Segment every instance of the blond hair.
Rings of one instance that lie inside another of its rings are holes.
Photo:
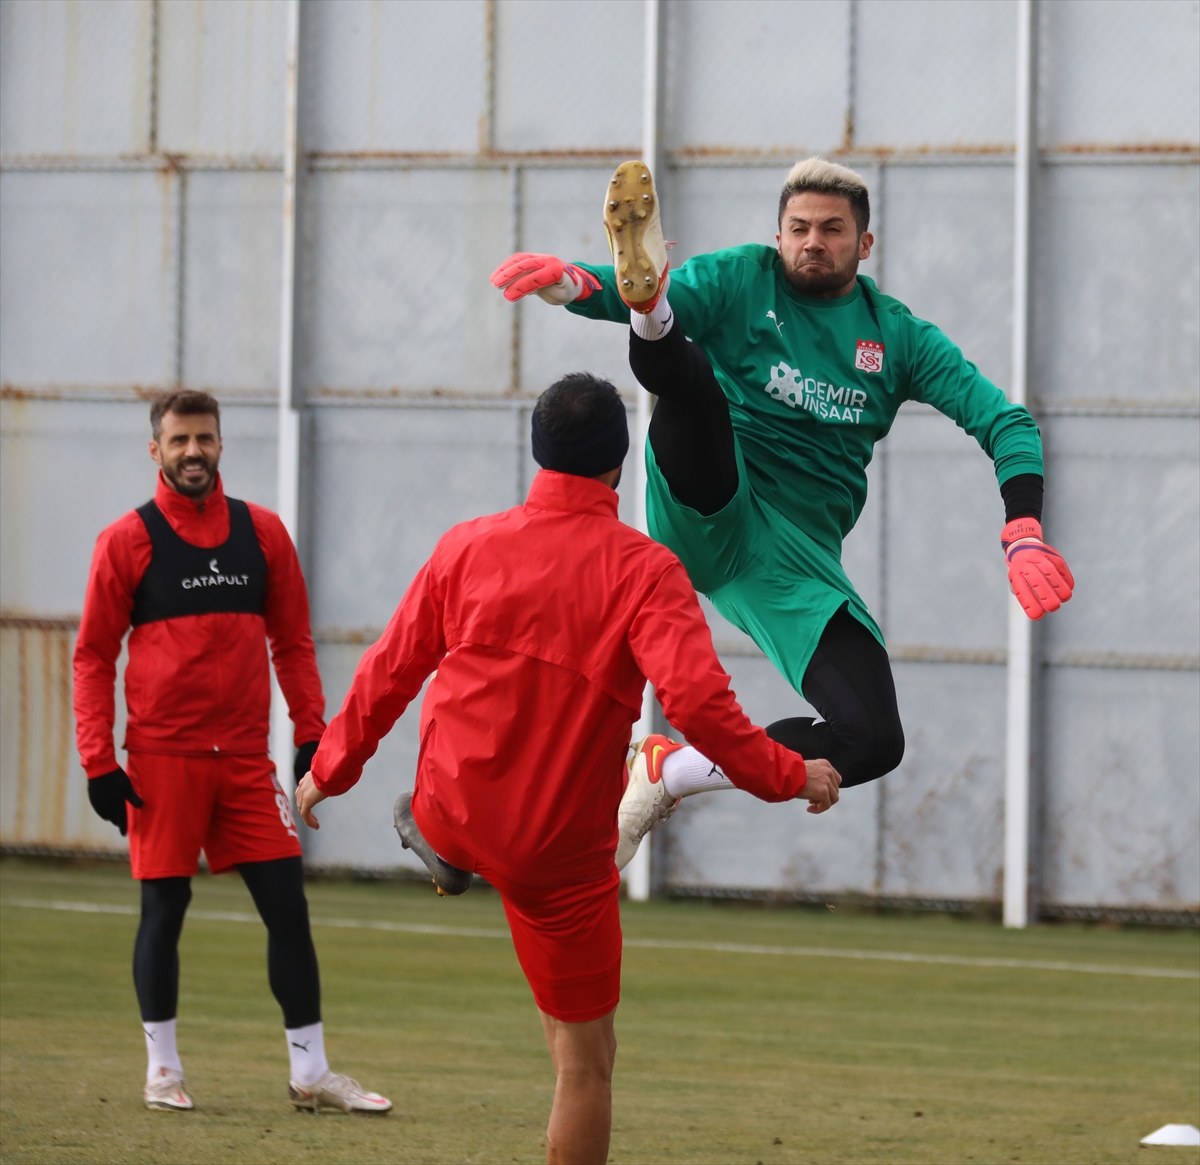
[[[869,194],[867,185],[861,176],[850,169],[817,156],[813,156],[796,163],[788,174],[780,196],[778,219],[780,224],[788,202],[794,195],[810,191],[844,197],[848,200],[860,234],[868,229],[870,217]]]

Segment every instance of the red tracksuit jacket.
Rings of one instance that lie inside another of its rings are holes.
[[[681,563],[670,551],[617,520],[617,494],[599,481],[542,470],[522,507],[457,525],[445,535],[408,590],[381,639],[364,654],[345,702],[323,737],[311,769],[318,788],[330,795],[345,792],[432,671],[438,670],[423,700],[414,813],[422,833],[443,858],[465,869],[482,862],[508,879],[532,884],[599,879],[611,872],[616,844],[616,814],[625,784],[624,762],[632,726],[638,718],[648,676],[670,722],[740,787],[769,802],[794,798],[806,781],[804,762],[751,723],[734,699],[691,584]]]
[[[137,626],[130,635],[125,687],[128,715],[124,747],[129,751],[186,755],[221,753],[265,754],[268,750],[270,689],[267,643],[294,724],[296,744],[318,740],[324,729],[324,698],[312,640],[306,588],[295,549],[279,517],[252,502],[247,506],[268,568],[264,615],[223,613],[165,619]],[[89,778],[117,769],[113,735],[116,664],[124,635],[130,626],[135,593],[152,557],[152,541],[138,513],[131,511],[100,533],[95,548],[74,659],[74,701],[78,751]],[[171,489],[160,476],[154,500],[177,535],[195,546],[217,547],[229,537],[230,517],[221,482],[201,507]]]

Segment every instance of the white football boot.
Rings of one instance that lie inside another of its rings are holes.
[[[159,1069],[153,1080],[148,1081],[144,1089],[144,1100],[147,1107],[151,1109],[174,1111],[189,1111],[195,1108],[194,1102],[187,1089],[183,1074],[164,1067]]]
[[[631,745],[632,756],[628,762],[629,780],[618,810],[618,844],[615,860],[619,871],[631,861],[644,837],[654,824],[667,820],[674,812],[681,800],[669,795],[662,781],[662,764],[666,757],[685,746],[658,734],[653,734]]]
[[[344,1113],[359,1113],[382,1114],[389,1112],[394,1107],[390,1100],[376,1093],[364,1090],[357,1081],[347,1076],[327,1071],[314,1085],[300,1086],[294,1081],[289,1081],[289,1098],[296,1109],[318,1113],[322,1109],[335,1109]]]
[[[618,166],[611,179],[605,196],[604,223],[613,260],[618,294],[633,311],[644,314],[652,311],[661,296],[668,272],[667,246],[663,238],[658,200],[650,171],[642,161],[627,161]]]

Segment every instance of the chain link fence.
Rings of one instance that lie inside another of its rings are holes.
[[[643,147],[645,5],[639,0],[304,1],[301,7],[296,377],[304,418],[302,541],[330,710],[411,577],[447,525],[521,500],[535,469],[525,439],[531,399],[563,371],[585,367],[610,377],[635,401],[623,333],[532,302],[510,308],[488,284],[489,271],[512,249],[606,261],[599,207],[607,171]],[[82,782],[66,718],[27,661],[57,647],[81,606],[90,548],[97,531],[147,495],[144,398],[173,384],[212,390],[227,407],[224,473],[231,493],[275,504],[274,411],[278,385],[286,4],[269,0],[47,0],[0,3],[0,378],[3,382],[4,723],[0,746],[0,834],[5,845],[95,846],[86,814],[30,811],[32,789]],[[1043,912],[1193,909],[1200,900],[1200,802],[1197,418],[1200,414],[1200,99],[1195,58],[1200,12],[1192,0],[1037,4],[1039,149],[1035,195],[1031,399],[1047,445],[1047,528],[1082,580],[1076,600],[1040,637],[1036,879]],[[1010,383],[1017,6],[1009,0],[741,0],[738,4],[663,0],[658,78],[665,231],[678,242],[672,260],[747,241],[774,243],[777,189],[795,158],[818,152],[855,166],[871,185],[877,247],[863,271],[945,331],[1003,388]],[[655,879],[671,893],[863,897],[948,904],[997,898],[1001,866],[1006,592],[994,542],[1002,514],[989,462],[941,416],[906,405],[870,469],[871,502],[846,547],[846,567],[888,634],[910,749],[897,774],[850,794],[827,820],[720,794],[691,799],[655,841]],[[415,712],[410,712],[308,850],[317,863],[395,866],[388,806],[416,763]],[[745,707],[760,723],[804,708],[747,638],[710,612],[716,642]],[[937,602],[927,591],[932,561],[940,564]],[[1148,794],[1127,809],[1131,780]]]

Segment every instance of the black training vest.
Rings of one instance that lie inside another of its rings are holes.
[[[152,541],[152,559],[135,593],[131,622],[134,626],[165,619],[213,613],[247,613],[263,615],[267,565],[245,501],[227,497],[231,528],[226,543],[209,549],[189,544],[176,533],[153,500],[136,509]]]

